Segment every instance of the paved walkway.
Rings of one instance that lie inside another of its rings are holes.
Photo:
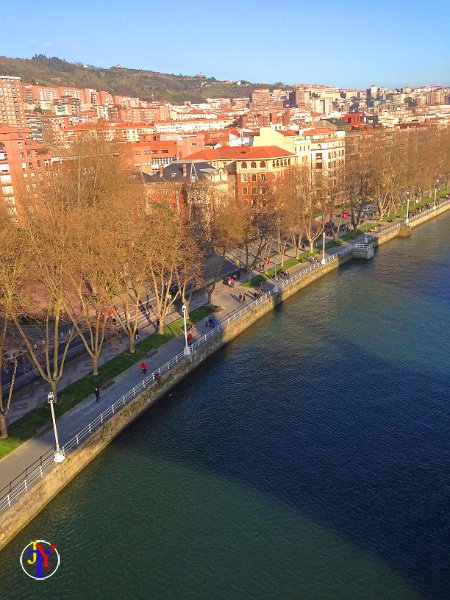
[[[94,396],[88,398],[60,418],[57,423],[61,447],[79,431],[114,402],[135,386],[141,379],[140,360],[101,389],[101,400],[96,404]],[[0,490],[21,473],[49,449],[54,447],[54,439],[49,414],[49,430],[29,440],[0,461]],[[11,422],[38,405],[46,401],[48,390],[46,382],[38,381],[18,391],[13,401]],[[217,318],[222,319],[242,305],[237,295],[245,293],[248,300],[252,299],[247,288],[238,283],[233,289],[218,282],[213,295],[213,303],[223,308]],[[149,373],[161,366],[184,348],[184,336],[178,336],[157,349],[156,353],[147,360]],[[60,390],[92,371],[89,357],[85,354],[72,360],[68,366],[60,384]],[[113,345],[109,344],[105,346],[99,365],[109,360],[114,356],[128,348],[128,340],[124,338]],[[193,298],[189,307],[192,310],[206,304],[206,294],[198,292]],[[141,339],[155,332],[154,324],[145,323],[141,316],[140,331]],[[204,320],[195,326],[194,339],[204,334],[207,330]],[[293,273],[309,268],[308,263],[302,263],[288,270]],[[167,318],[168,323],[180,317],[178,312]],[[264,284],[264,290],[270,290],[274,283],[269,281]],[[331,248],[328,254],[334,254],[340,248]],[[360,241],[364,236],[352,242]],[[291,256],[285,256],[286,261]],[[253,275],[260,274],[254,271]]]

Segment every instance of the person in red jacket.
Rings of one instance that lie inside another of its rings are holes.
[[[147,370],[147,366],[145,362],[143,361],[142,360],[140,367],[141,365],[142,374],[145,375]]]

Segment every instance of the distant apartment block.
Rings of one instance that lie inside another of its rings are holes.
[[[26,127],[25,111],[24,108],[22,83],[20,77],[0,76],[0,124],[7,125],[13,127],[22,128]]]

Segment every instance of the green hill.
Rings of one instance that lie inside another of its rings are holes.
[[[214,78],[168,74],[151,71],[123,68],[101,68],[72,63],[56,57],[50,57],[40,54],[28,59],[0,57],[0,75],[20,76],[25,83],[53,86],[63,85],[109,91],[113,94],[136,97],[146,100],[163,100],[179,103],[186,101],[200,102],[209,97],[241,97],[248,96],[252,90],[262,87],[269,88],[284,86],[280,83],[272,85],[243,82],[239,85],[235,82],[218,81]]]

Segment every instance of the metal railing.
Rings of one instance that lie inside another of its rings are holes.
[[[76,448],[92,434],[105,424],[114,414],[147,389],[159,381],[162,374],[168,372],[176,365],[190,359],[181,351],[153,372],[110,406],[63,445],[62,450],[65,454]],[[56,465],[54,461],[54,450],[50,449],[0,491],[0,512],[11,506],[14,501],[24,493],[49,470]],[[192,343],[191,349],[193,353],[219,334],[230,324],[249,312],[272,296],[274,291],[270,290],[237,309],[222,320],[218,324]],[[335,260],[342,256],[351,253],[358,242],[345,246],[326,256],[323,264],[321,260],[316,260],[309,265],[284,279],[278,279],[277,284],[279,288],[283,288],[297,280]],[[400,222],[389,226],[378,232],[379,236],[401,226]],[[435,210],[433,207],[410,218],[415,220]],[[439,207],[450,203],[450,199],[440,202]]]

